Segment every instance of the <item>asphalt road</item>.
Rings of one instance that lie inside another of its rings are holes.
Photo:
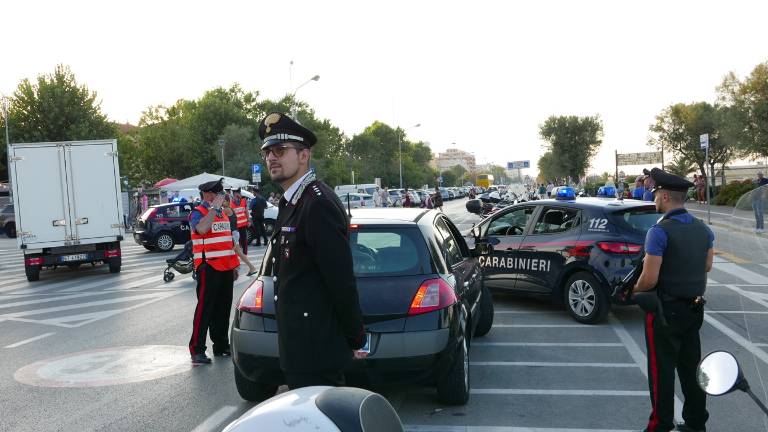
[[[163,260],[175,254],[150,253],[128,241],[124,242],[124,271],[113,276],[103,267],[43,272],[40,283],[26,283],[21,256],[13,240],[1,238],[0,243],[0,339],[0,431],[96,430],[101,431],[217,431],[254,405],[241,400],[234,387],[231,361],[217,359],[209,366],[191,367],[186,350],[195,303],[194,284],[189,275],[177,275],[174,283],[162,283]],[[496,319],[489,336],[475,340],[470,350],[472,394],[469,404],[463,407],[440,406],[431,387],[417,386],[374,388],[390,399],[410,431],[462,432],[569,432],[641,430],[650,411],[646,380],[642,311],[634,307],[616,308],[607,323],[590,327],[574,323],[560,305],[495,293]],[[716,226],[718,261],[709,276],[707,314],[702,333],[704,353],[723,348],[736,354],[756,395],[768,401],[768,256],[768,240]],[[709,430],[768,431],[766,420],[744,392],[708,399],[711,416]],[[444,210],[464,232],[478,219],[464,210],[465,199],[446,203]],[[234,286],[237,299],[250,279],[243,277]],[[264,248],[251,248],[250,258],[258,264]]]

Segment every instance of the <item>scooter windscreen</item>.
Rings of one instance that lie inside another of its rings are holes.
[[[403,428],[399,417],[389,402],[379,394],[357,388],[316,386],[303,388],[283,393],[265,401],[250,410],[224,429],[224,432],[274,431],[313,432],[321,431],[328,432],[401,432]]]

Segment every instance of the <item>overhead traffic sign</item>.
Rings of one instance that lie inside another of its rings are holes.
[[[699,138],[700,138],[700,145],[701,149],[708,149],[709,145],[709,135],[707,134],[701,134]]]
[[[507,165],[507,169],[519,169],[530,168],[530,160],[526,160],[522,161],[518,161],[508,162]]]
[[[640,153],[635,153],[617,154],[616,157],[618,166],[638,165],[647,165],[663,163],[663,159],[662,152],[644,152]]]

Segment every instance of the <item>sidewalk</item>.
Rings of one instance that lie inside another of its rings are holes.
[[[755,220],[752,212],[745,210],[737,210],[733,207],[712,205],[710,209],[706,204],[700,204],[688,201],[685,206],[688,210],[697,217],[707,222],[708,218],[708,207],[709,209],[709,216],[712,225],[714,225],[729,229],[733,229],[754,234],[755,230]]]

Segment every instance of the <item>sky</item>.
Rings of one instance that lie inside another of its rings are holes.
[[[24,0],[0,4],[0,23],[5,39],[0,56],[0,92],[11,94],[21,80],[52,72],[57,63],[69,64],[79,81],[98,93],[103,112],[113,121],[136,123],[147,106],[173,104],[177,99],[197,99],[207,90],[236,83],[267,98],[280,98],[317,74],[321,78],[298,89],[297,96],[352,137],[376,120],[405,128],[410,139],[428,141],[435,153],[453,146],[474,153],[478,163],[530,160],[533,168],[544,150],[538,127],[551,115],[600,115],[604,125],[603,142],[589,172],[613,171],[614,152],[647,152],[648,128],[662,109],[677,102],[716,101],[716,87],[729,70],[744,78],[758,63],[768,61],[768,37],[765,31],[766,1],[419,1],[300,1],[296,0],[264,1],[46,1]],[[643,167],[629,167],[628,174]],[[523,174],[536,174],[535,167]]]

